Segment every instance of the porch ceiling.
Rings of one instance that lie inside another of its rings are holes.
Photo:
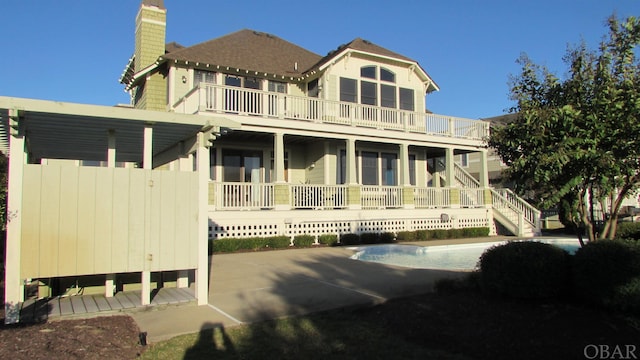
[[[153,155],[160,153],[176,143],[191,137],[204,128],[211,126],[233,129],[239,128],[239,124],[228,119],[210,116],[178,114],[118,107],[101,106],[4,97],[0,97],[0,115],[2,119],[0,129],[0,150],[8,155],[9,109],[16,109],[21,111],[24,132],[26,136],[28,150],[32,159],[50,158],[106,161],[107,155],[109,130],[114,132],[116,141],[116,161],[141,162],[143,155],[143,135],[145,126],[151,125],[153,129]]]

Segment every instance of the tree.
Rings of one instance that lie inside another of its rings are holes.
[[[640,41],[640,21],[632,16],[620,22],[614,15],[607,20],[609,32],[597,51],[589,51],[584,43],[569,49],[564,59],[569,67],[566,78],[561,80],[544,67],[534,64],[526,55],[520,56],[521,74],[511,78],[511,98],[517,104],[509,111],[518,114],[515,121],[503,126],[493,128],[488,143],[509,167],[505,175],[516,184],[515,192],[533,194],[534,200],[540,207],[568,206],[569,220],[574,222],[577,229],[586,229],[589,239],[612,239],[615,235],[619,211],[623,199],[640,189],[640,65],[635,52]],[[599,204],[607,215],[602,229],[595,229],[592,215],[594,203]]]

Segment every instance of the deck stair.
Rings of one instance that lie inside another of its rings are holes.
[[[539,235],[541,230],[540,211],[536,209],[526,201],[518,196],[511,189],[497,189],[491,188],[492,204],[494,219],[516,236],[529,237]],[[480,182],[457,163],[456,162],[454,171],[455,179],[455,185],[464,188],[480,188]],[[472,196],[479,192],[464,192],[461,196]],[[446,177],[441,172],[440,177],[446,181]],[[445,164],[440,164],[443,168]]]

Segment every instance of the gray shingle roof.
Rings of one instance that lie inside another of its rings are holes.
[[[162,59],[194,62],[236,69],[254,71],[265,73],[292,76],[300,76],[306,70],[318,62],[323,57],[271,34],[245,29],[186,48],[173,51],[164,55]]]

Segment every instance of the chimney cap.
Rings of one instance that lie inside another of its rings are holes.
[[[150,6],[154,6],[161,9],[165,9],[163,0],[142,0],[142,5]]]

